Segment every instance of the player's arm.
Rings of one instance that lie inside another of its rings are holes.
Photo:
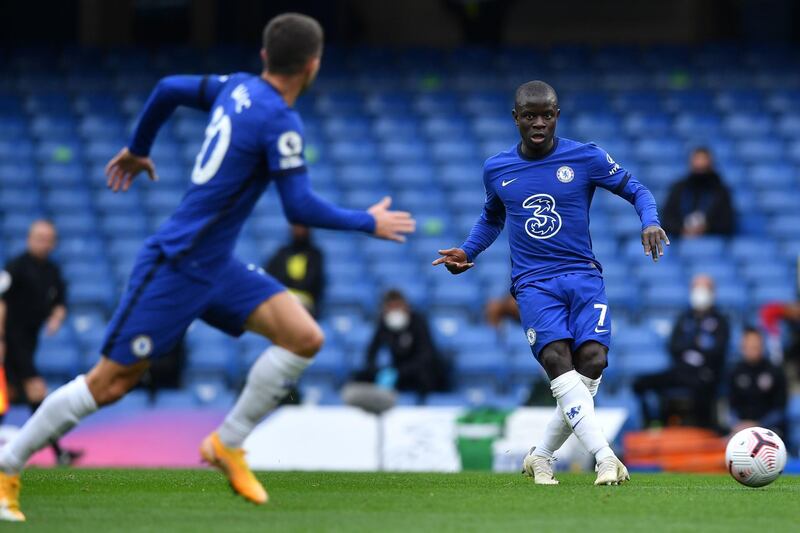
[[[107,186],[115,192],[128,190],[135,176],[142,172],[146,172],[151,180],[156,181],[157,177],[154,165],[149,156],[152,145],[159,130],[179,106],[183,106],[208,111],[227,80],[226,76],[175,75],[162,78],[151,93],[139,117],[128,146],[122,149],[106,166]]]
[[[292,223],[327,229],[360,231],[371,234],[379,238],[401,242],[405,242],[405,235],[415,231],[415,221],[408,212],[389,210],[391,199],[386,197],[365,211],[344,209],[337,206],[319,196],[311,189],[309,177],[303,155],[304,143],[302,133],[303,126],[297,114],[287,111],[264,121],[262,135],[269,173],[275,178],[286,218]]]
[[[333,204],[317,195],[311,188],[308,173],[303,169],[299,172],[277,178],[277,184],[285,215],[291,223],[326,229],[361,231],[383,239],[404,242],[406,234],[414,233],[415,221],[408,212],[389,210],[391,199],[386,197],[365,211],[344,209]]]
[[[642,231],[641,238],[645,255],[650,255],[655,262],[664,252],[662,242],[668,246],[670,242],[660,223],[655,200],[651,192],[633,176],[614,161],[604,150],[592,145],[592,154],[589,162],[590,178],[593,183],[614,193],[634,205],[642,224]]]
[[[455,275],[462,273],[473,267],[475,258],[493,243],[502,231],[505,224],[506,213],[504,205],[495,192],[490,182],[484,167],[484,184],[486,192],[486,199],[482,213],[474,225],[468,237],[460,247],[437,251],[442,256],[433,261],[432,265],[444,264],[448,271]]]

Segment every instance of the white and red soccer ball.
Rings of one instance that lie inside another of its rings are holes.
[[[763,487],[778,478],[783,471],[787,460],[787,454],[785,445],[779,436],[773,431],[759,427],[750,427],[737,433],[729,440],[726,450],[726,464],[731,476],[739,482],[749,487]]]

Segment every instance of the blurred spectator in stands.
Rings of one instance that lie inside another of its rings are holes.
[[[510,295],[502,297],[489,299],[484,310],[486,321],[495,328],[499,328],[503,321],[507,319],[518,322],[520,319],[519,309],[516,300]]]
[[[10,401],[24,399],[33,412],[41,405],[47,393],[46,383],[37,370],[34,359],[40,332],[43,326],[46,335],[54,335],[61,327],[66,315],[66,288],[59,266],[49,258],[56,245],[57,235],[55,227],[49,221],[37,220],[29,227],[26,251],[9,261],[1,275],[0,288],[2,295],[0,314],[5,319],[0,322],[0,344],[4,344],[5,353],[4,366],[9,388]],[[57,442],[53,442],[52,447],[59,465],[69,465],[82,454],[62,449]]]
[[[704,235],[730,235],[734,233],[735,223],[735,215],[729,190],[714,167],[712,155],[707,148],[697,148],[692,152],[689,163],[690,167],[688,176],[672,185],[663,212],[664,228],[670,236],[679,236],[692,237]]]
[[[311,233],[308,227],[299,225],[291,225],[291,241],[286,245],[280,248],[264,267],[266,271],[286,286],[291,292],[297,296],[312,315],[317,316],[325,285],[324,258],[322,251],[313,244],[311,237]]]
[[[771,363],[765,356],[764,340],[759,330],[749,327],[744,330],[740,344],[741,359],[734,368],[730,378],[729,401],[732,431],[737,432],[750,426],[759,426],[771,429],[782,435],[786,435],[786,421],[787,387],[785,377],[781,368]]]
[[[786,322],[789,338],[783,354],[787,363],[795,367],[798,377],[800,377],[800,303],[792,303],[772,302],[762,306],[760,313],[761,322],[768,335],[770,340],[774,340],[775,344],[770,345],[773,349],[776,343],[780,348],[781,331],[780,327],[781,321]],[[773,362],[781,359],[773,357]]]
[[[402,292],[392,289],[384,295],[381,313],[371,342],[367,350],[365,368],[357,374],[356,378],[360,381],[385,381],[387,375],[394,376],[394,389],[403,392],[415,392],[423,399],[429,392],[449,389],[449,370],[433,341],[426,317],[412,309]],[[380,368],[378,359],[379,351],[384,347],[388,347],[391,355],[390,372]],[[381,384],[391,386],[391,382]]]
[[[669,396],[676,398],[682,397],[692,405],[687,414],[694,425],[711,428],[716,428],[715,401],[722,374],[729,338],[729,321],[714,305],[714,282],[708,275],[697,275],[692,280],[690,294],[690,308],[680,314],[673,328],[668,348],[673,361],[672,367],[664,371],[638,377],[634,382],[633,387],[641,402],[645,425],[649,425],[658,420],[665,424],[668,416],[665,399]],[[657,416],[650,407],[647,395],[652,392],[659,396],[662,412]]]

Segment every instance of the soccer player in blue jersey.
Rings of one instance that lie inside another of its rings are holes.
[[[128,146],[112,159],[107,168],[109,187],[114,191],[127,191],[136,175],[145,171],[153,180],[157,176],[148,154],[158,130],[177,106],[185,105],[209,112],[204,142],[191,173],[191,184],[174,214],[145,243],[133,268],[129,285],[107,329],[102,358],[93,369],[53,392],[14,438],[0,452],[0,517],[9,520],[25,520],[18,506],[19,474],[30,455],[67,431],[99,407],[117,401],[135,385],[152,360],[173,348],[192,321],[199,318],[235,337],[248,330],[268,338],[273,344],[253,364],[239,399],[220,427],[201,443],[202,458],[222,471],[236,492],[254,503],[266,503],[267,493],[246,465],[241,444],[259,421],[274,408],[312,360],[324,341],[322,331],[298,300],[270,276],[235,259],[232,254],[240,229],[268,184],[277,185],[286,217],[293,223],[342,230],[355,230],[400,242],[416,225],[408,213],[389,210],[388,197],[365,211],[344,210],[321,199],[311,191],[303,156],[303,125],[293,105],[299,94],[313,82],[320,65],[323,40],[322,29],[313,18],[289,13],[272,19],[264,30],[262,56],[264,69],[260,76],[241,73],[224,76],[171,76],[161,80],[147,102]]]
[[[670,244],[660,225],[655,202],[651,193],[598,146],[554,136],[560,111],[556,92],[545,82],[531,81],[517,88],[512,114],[521,136],[521,143],[486,160],[483,177],[486,194],[484,209],[467,239],[460,247],[439,251],[440,257],[433,264],[444,264],[451,273],[459,274],[473,267],[477,256],[491,244],[508,223],[512,270],[511,291],[519,305],[522,324],[533,354],[547,372],[558,407],[547,427],[545,437],[525,458],[523,469],[538,484],[556,484],[551,465],[553,454],[573,432],[597,460],[597,485],[618,484],[629,479],[627,470],[610,448],[595,415],[593,399],[607,363],[611,321],[600,265],[592,251],[589,229],[589,207],[596,188],[601,186],[633,203],[641,221],[644,252],[656,261],[663,253],[663,243]]]

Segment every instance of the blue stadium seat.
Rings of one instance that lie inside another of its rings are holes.
[[[78,372],[81,360],[81,355],[68,323],[53,337],[43,335],[40,339],[36,355],[36,366],[45,378],[60,378],[65,380],[70,378]]]
[[[746,140],[738,143],[738,151],[741,158],[746,162],[754,163],[773,162],[779,162],[784,156],[784,148],[782,144],[774,139],[767,140]]]
[[[723,130],[728,134],[734,137],[740,137],[744,138],[753,136],[772,135],[775,130],[775,125],[772,119],[759,110],[759,112],[751,113],[747,113],[737,112],[726,117],[723,122]]]
[[[730,280],[726,282],[719,281],[716,285],[716,302],[721,308],[736,311],[746,311],[748,306],[751,304],[748,292],[741,282],[736,280]]]
[[[34,164],[23,161],[3,161],[0,165],[0,187],[5,188],[27,188],[37,183],[36,174],[37,176],[37,170]]]
[[[628,114],[623,121],[623,129],[626,134],[633,137],[648,135],[664,135],[672,132],[672,120],[669,114],[657,111],[650,111],[648,112],[636,112]]]
[[[760,258],[768,259],[777,255],[778,250],[775,242],[761,238],[737,237],[732,240],[730,248],[730,253],[736,260],[743,261],[748,261]]]
[[[707,107],[704,112],[686,113],[681,113],[677,116],[674,126],[676,132],[686,137],[693,137],[698,136],[704,138],[712,138],[720,134],[722,127],[721,121],[718,115],[709,112]]]
[[[776,191],[782,188],[788,188],[799,183],[796,177],[796,170],[794,166],[780,162],[771,164],[765,163],[761,163],[753,165],[750,170],[750,177],[753,184],[760,189]]]
[[[726,245],[725,241],[721,238],[717,237],[698,237],[691,239],[682,239],[679,246],[678,250],[681,257],[687,259],[718,259],[724,256]]]
[[[430,155],[434,161],[446,164],[455,161],[467,160],[473,157],[477,149],[476,145],[468,139],[456,139],[454,140],[448,140],[434,141],[430,147]]]

